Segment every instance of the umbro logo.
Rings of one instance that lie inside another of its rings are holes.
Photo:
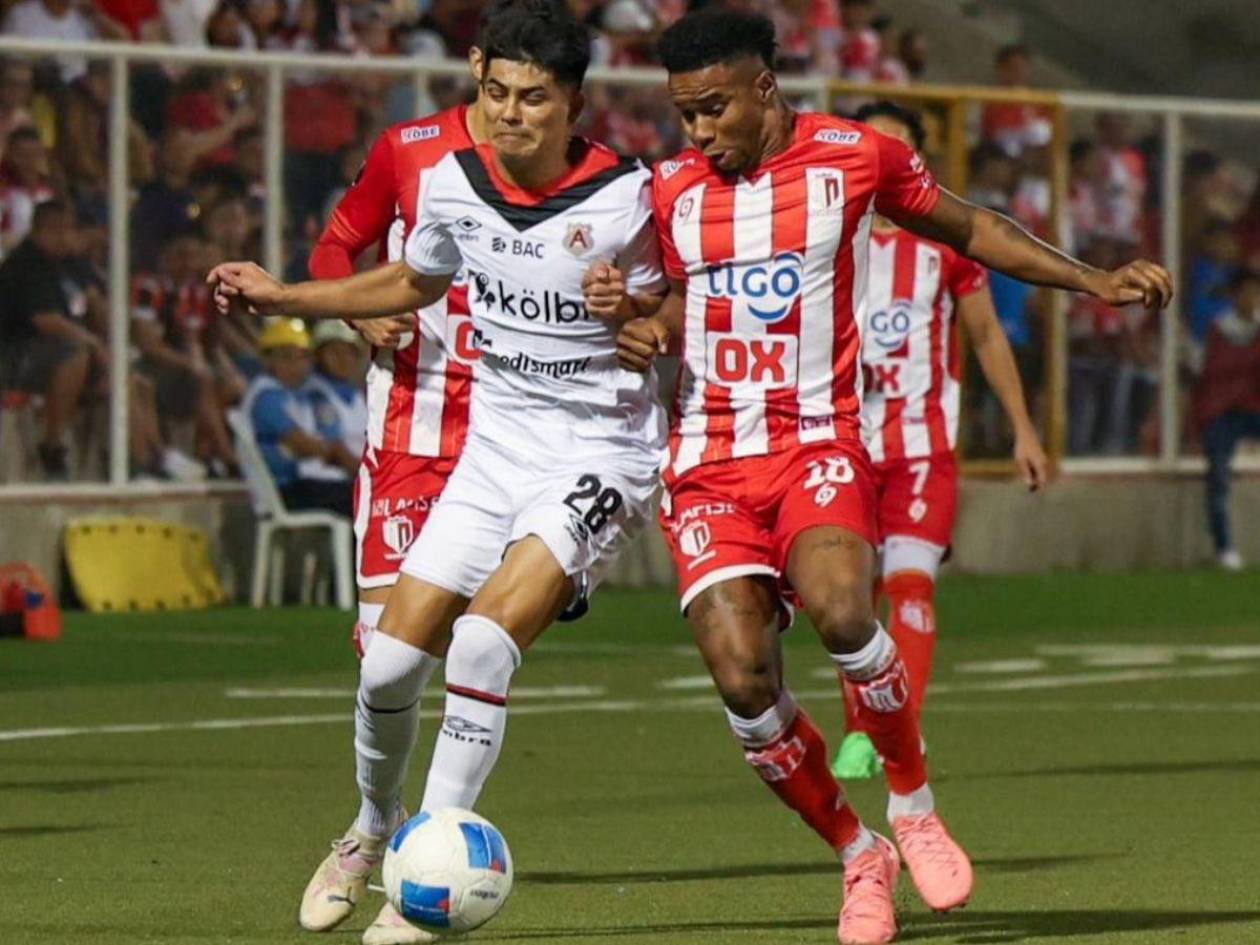
[[[455,221],[454,225],[464,233],[472,233],[478,230],[482,227],[482,223],[471,216],[465,216]]]
[[[491,729],[480,725],[462,717],[447,715],[443,721],[443,727],[452,731],[467,734],[486,734],[491,732]]]

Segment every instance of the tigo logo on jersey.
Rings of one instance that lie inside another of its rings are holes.
[[[431,139],[439,136],[441,132],[440,126],[436,125],[429,125],[427,126],[406,128],[402,130],[401,137],[402,144],[408,144]]]
[[[862,133],[855,131],[841,131],[837,129],[822,129],[815,134],[814,140],[822,143],[838,145],[855,145],[862,139]]]
[[[874,312],[868,320],[869,327],[877,344],[886,351],[892,351],[902,346],[910,334],[912,323],[913,302],[903,299],[894,299],[888,309]]]
[[[800,295],[803,282],[803,259],[798,253],[789,252],[780,254],[767,264],[739,264],[731,262],[708,267],[708,294],[712,297],[747,302],[749,313],[761,321],[770,324],[781,321],[788,316],[793,305]]]

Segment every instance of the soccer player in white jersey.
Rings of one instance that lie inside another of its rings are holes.
[[[960,399],[960,358],[957,324],[965,326],[981,370],[1006,410],[1014,431],[1014,458],[1021,477],[1032,491],[1045,483],[1047,459],[1027,408],[1018,369],[989,292],[986,269],[948,246],[917,236],[878,214],[873,221],[868,270],[866,330],[862,341],[863,395],[863,433],[872,464],[881,556],[876,601],[887,597],[890,633],[906,666],[912,707],[921,716],[938,633],[933,599],[937,572],[949,546],[957,508],[958,466],[955,455]],[[842,780],[871,777],[879,772],[878,756],[851,699],[846,699],[846,733],[831,771]],[[916,113],[884,100],[861,107],[855,119],[920,151],[924,142],[924,130]]]
[[[403,260],[347,279],[284,286],[251,263],[226,263],[211,274],[221,309],[235,303],[257,314],[364,319],[413,310],[440,298],[461,266],[469,281],[469,307],[480,349],[466,444],[439,502],[413,545],[362,662],[354,728],[361,807],[356,821],[317,870],[304,896],[301,919],[306,928],[330,928],[350,915],[402,814],[400,789],[415,736],[422,688],[445,655],[446,706],[420,809],[472,808],[503,744],[509,684],[524,651],[611,561],[626,538],[649,515],[664,454],[664,418],[650,378],[619,367],[615,349],[619,322],[656,307],[665,288],[651,215],[647,170],[571,133],[582,104],[581,84],[590,57],[587,30],[552,3],[512,7],[487,25],[481,95],[490,143],[444,157],[431,172]],[[622,302],[599,317],[586,310],[582,276],[595,261],[608,261],[624,274]]]
[[[871,466],[859,434],[862,391],[860,353],[866,318],[867,252],[873,216],[879,211],[900,225],[1024,281],[1090,293],[1112,303],[1165,304],[1172,292],[1167,271],[1143,260],[1110,273],[1093,269],[1038,241],[1007,218],[974,207],[944,191],[909,146],[866,127],[825,115],[795,112],[776,88],[774,28],[766,18],[722,9],[686,15],[663,33],[660,48],[673,101],[694,147],[654,169],[654,210],[671,294],[657,314],[622,329],[623,364],[642,365],[680,339],[683,363],[662,520],[679,569],[683,609],[748,760],[776,795],[816,832],[844,863],[845,895],[837,936],[848,945],[889,942],[897,932],[893,904],[899,857],[892,843],[863,826],[829,771],[823,736],[784,686],[779,632],[785,592],[802,602],[839,672],[858,694],[860,713],[884,762],[891,793],[888,816],[917,889],[928,906],[941,911],[963,905],[971,895],[972,867],[937,815],[903,661],[872,610],[876,530]]]

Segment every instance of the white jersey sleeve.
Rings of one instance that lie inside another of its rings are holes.
[[[462,267],[463,259],[459,245],[441,211],[435,192],[441,190],[441,180],[449,171],[449,159],[445,159],[433,170],[433,179],[425,190],[417,216],[417,222],[405,242],[402,258],[410,269],[423,275],[443,276],[455,274]]]
[[[627,289],[631,293],[653,294],[667,291],[668,285],[663,270],[661,253],[653,218],[651,199],[651,182],[649,177],[640,189],[636,206],[630,216],[624,249],[618,254],[615,264],[625,277]]]

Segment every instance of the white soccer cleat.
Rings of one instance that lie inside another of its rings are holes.
[[[299,922],[307,931],[326,931],[334,928],[350,916],[365,894],[370,876],[383,859],[388,837],[379,838],[363,835],[353,825],[345,835],[332,843],[332,851],[319,866],[305,890],[300,907]]]
[[[1218,564],[1221,569],[1230,572],[1237,572],[1243,570],[1245,563],[1238,551],[1231,548],[1220,552],[1218,556]]]
[[[362,945],[425,945],[439,941],[440,936],[412,925],[398,913],[390,903],[386,902],[371,925],[365,931],[362,938]]]

